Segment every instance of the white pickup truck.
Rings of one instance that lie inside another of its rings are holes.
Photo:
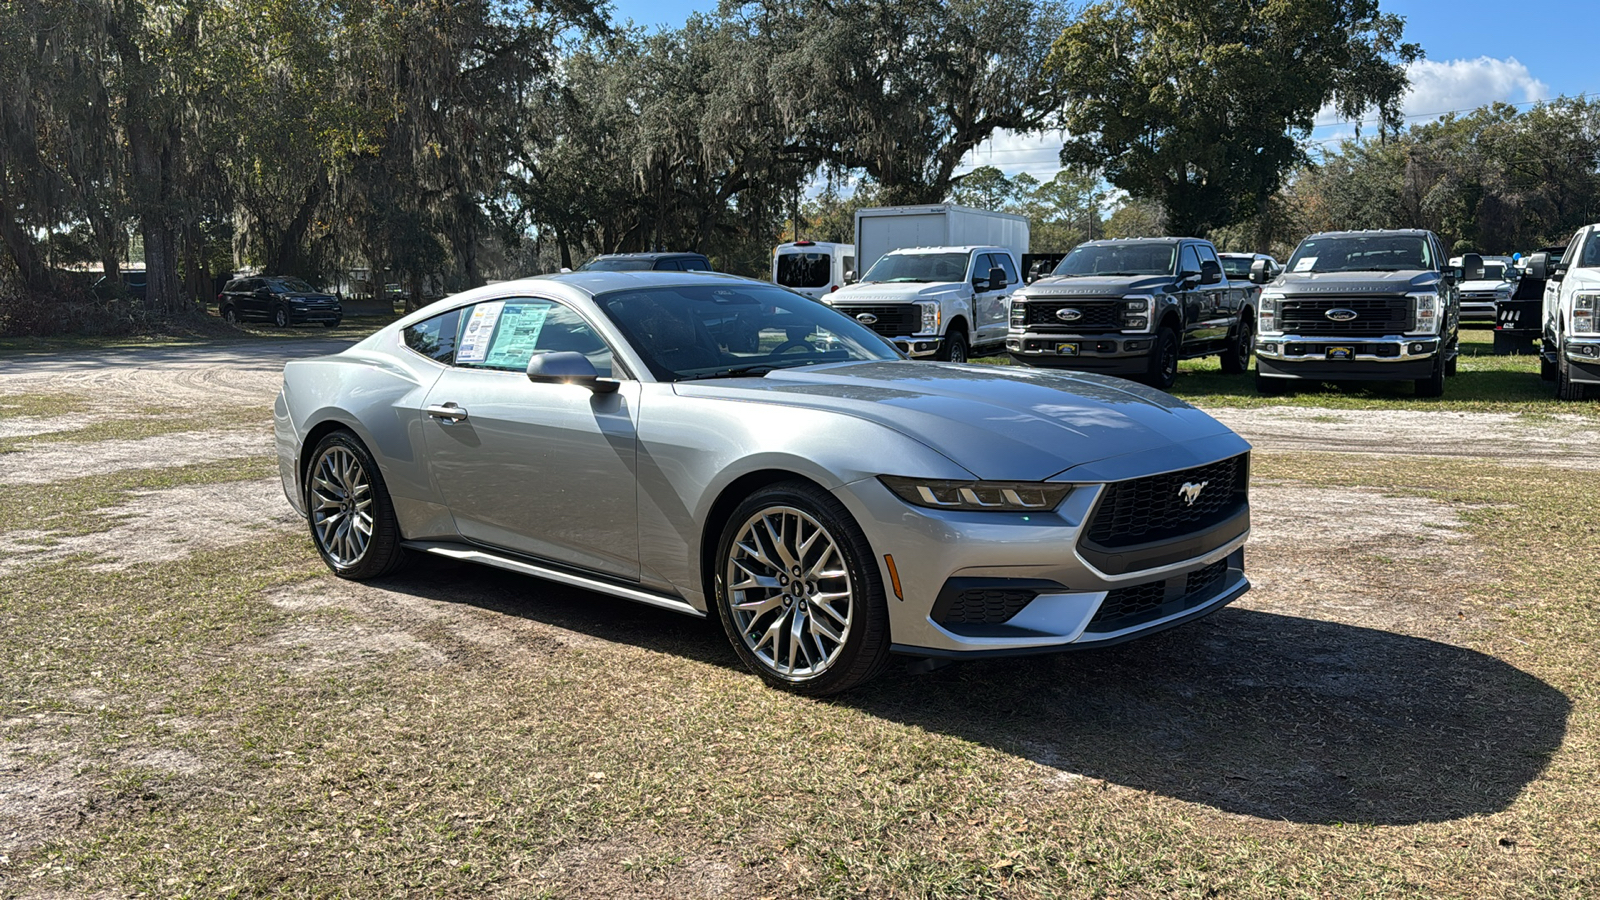
[[[915,358],[936,357],[942,360],[965,361],[973,349],[1003,349],[1009,318],[1009,298],[1020,285],[1020,261],[1011,250],[995,246],[904,248],[885,254],[868,270],[862,280],[826,296],[823,301],[894,342],[906,354]]]
[[[1537,279],[1546,279],[1543,299],[1542,376],[1556,382],[1556,396],[1563,400],[1582,400],[1596,395],[1600,384],[1600,222],[1580,228],[1559,258],[1547,253],[1535,253],[1529,261],[1528,276]]]

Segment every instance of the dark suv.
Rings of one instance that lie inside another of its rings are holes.
[[[219,314],[230,323],[246,321],[266,321],[280,327],[306,323],[320,323],[329,329],[338,326],[342,320],[342,306],[336,296],[315,288],[300,278],[289,276],[258,276],[232,279],[217,297]]]
[[[646,253],[604,254],[595,257],[579,267],[578,271],[714,271],[706,256],[696,253],[679,253],[651,252]]]

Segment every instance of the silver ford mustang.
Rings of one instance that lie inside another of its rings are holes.
[[[477,562],[703,617],[717,616],[744,662],[771,683],[816,695],[842,691],[873,677],[894,653],[927,658],[1012,654],[1104,646],[1204,616],[1246,592],[1242,548],[1249,531],[1249,444],[1209,416],[1165,394],[1109,377],[1014,368],[907,361],[871,330],[815,301],[768,284],[699,272],[584,272],[492,285],[434,303],[336,355],[289,362],[275,407],[276,439],[284,487],[327,565],[342,578],[365,579],[391,574],[407,558],[428,554]]]

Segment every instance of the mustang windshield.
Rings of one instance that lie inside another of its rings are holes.
[[[1107,276],[1173,275],[1176,270],[1178,244],[1170,242],[1129,242],[1110,245],[1081,245],[1070,252],[1052,273],[1059,276]]]
[[[1428,243],[1421,235],[1382,235],[1309,238],[1301,242],[1287,264],[1285,271],[1292,273],[1315,273],[1361,271],[1394,271],[1431,270],[1435,267]]]
[[[951,283],[963,281],[967,272],[968,255],[964,253],[909,253],[887,255],[879,259],[868,271],[861,281],[866,282],[901,283]]]
[[[620,330],[658,380],[669,381],[762,374],[773,369],[837,362],[899,359],[899,353],[877,334],[825,305],[771,285],[731,282],[625,290],[598,295],[595,301]]]

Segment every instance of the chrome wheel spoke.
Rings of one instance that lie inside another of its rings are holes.
[[[361,462],[349,449],[338,445],[329,447],[317,461],[308,494],[319,549],[338,566],[350,566],[360,561],[370,544],[375,526],[373,487]]]
[[[759,510],[742,524],[722,565],[729,612],[745,646],[768,672],[786,680],[804,681],[826,672],[838,659],[849,638],[854,597],[852,581],[835,537],[811,514],[795,507],[779,506]]]

